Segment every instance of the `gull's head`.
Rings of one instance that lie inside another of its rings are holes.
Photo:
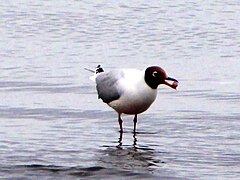
[[[178,85],[178,81],[175,79],[168,76],[167,75],[165,71],[160,67],[156,66],[150,66],[152,67],[148,67],[145,71],[145,82],[153,89],[157,89],[158,85],[163,84],[164,84],[174,89],[176,89]],[[167,82],[169,81],[172,81],[172,83]]]

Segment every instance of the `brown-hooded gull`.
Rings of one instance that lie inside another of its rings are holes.
[[[118,113],[118,120],[120,128],[120,132],[123,132],[121,115],[122,113],[126,114],[135,115],[133,120],[134,124],[134,132],[136,132],[137,115],[147,110],[156,98],[157,94],[157,89],[159,85],[164,84],[174,89],[176,89],[178,85],[178,81],[176,79],[169,77],[166,73],[161,67],[155,66],[148,67],[144,70],[130,69],[118,69],[107,72],[106,73],[100,65],[96,69],[95,74],[93,77],[96,82],[96,86],[99,98],[101,99],[111,107]],[[174,81],[171,83],[167,82],[169,81]]]

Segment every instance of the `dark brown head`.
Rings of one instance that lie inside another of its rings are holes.
[[[176,89],[178,85],[178,81],[175,79],[167,76],[166,72],[160,67],[156,66],[150,66],[152,67],[148,67],[145,72],[145,82],[153,89],[157,89],[158,85],[163,84],[164,84],[174,89]],[[167,81],[173,81],[173,83],[171,84]]]

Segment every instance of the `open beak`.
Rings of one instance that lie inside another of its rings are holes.
[[[176,89],[178,85],[178,81],[176,79],[169,77],[167,77],[164,82],[166,85],[174,89]],[[173,81],[173,83],[172,84],[167,81]]]

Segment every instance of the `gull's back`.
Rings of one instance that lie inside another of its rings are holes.
[[[125,77],[122,70],[112,70],[114,71],[106,72],[102,72],[98,74],[97,73],[96,79],[97,89],[99,98],[100,98],[104,101],[102,102],[108,103],[115,100],[119,99],[119,98],[122,93],[121,88],[118,87],[118,81]]]

